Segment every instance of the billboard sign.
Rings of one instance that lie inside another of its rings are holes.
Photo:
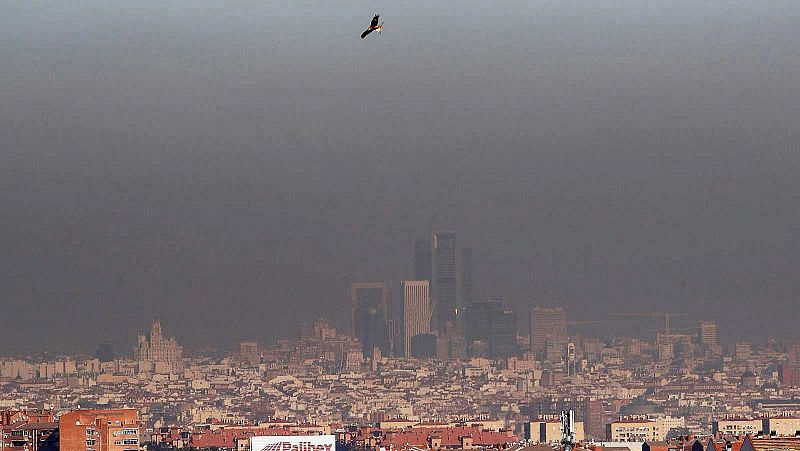
[[[326,435],[312,436],[306,435],[304,436],[255,436],[250,439],[250,451],[335,451],[335,435]]]

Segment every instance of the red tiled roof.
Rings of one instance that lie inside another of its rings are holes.
[[[744,439],[750,441],[754,450],[758,451],[785,450],[800,450],[800,438],[791,437],[765,438],[760,439],[748,436]]]
[[[456,446],[461,444],[461,437],[472,436],[472,441],[474,446],[497,446],[512,442],[519,441],[515,436],[508,436],[505,432],[486,431],[479,428],[465,427],[453,427],[451,428],[416,428],[394,433],[391,437],[387,437],[382,443],[385,446],[399,447],[412,446],[425,447],[428,442],[428,438],[435,436],[440,438],[442,446]]]
[[[190,442],[192,447],[201,448],[207,448],[214,447],[223,448],[221,447],[229,448],[234,446],[234,439],[232,435],[226,434],[204,434],[197,437],[193,434]]]

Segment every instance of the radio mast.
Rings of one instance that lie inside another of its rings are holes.
[[[575,444],[575,435],[574,410],[561,411],[561,430],[562,434],[561,443],[563,451],[572,451]]]

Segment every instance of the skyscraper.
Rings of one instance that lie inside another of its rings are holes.
[[[429,334],[431,330],[431,315],[429,291],[430,285],[429,280],[418,280],[414,281],[402,281],[404,297],[403,303],[404,331],[404,355],[408,357],[412,355],[411,344],[412,346],[412,338],[421,334]]]
[[[717,345],[717,326],[716,322],[712,320],[713,321],[699,321],[699,339],[700,343],[706,346],[712,347]]]
[[[390,282],[352,282],[351,287],[351,326],[353,335],[361,341],[364,356],[370,358],[375,347],[379,348],[387,356],[389,352],[387,326],[389,307]]]
[[[530,337],[531,351],[534,355],[543,356],[550,353],[550,357],[554,357],[554,350],[566,346],[567,334],[567,322],[565,310],[561,307],[550,308],[538,306],[534,306],[530,313]],[[546,352],[549,344],[550,352]]]
[[[415,280],[431,280],[431,241],[426,239],[422,240],[416,240],[414,248],[414,274]]]
[[[433,300],[434,322],[436,330],[442,335],[447,331],[453,331],[454,336],[463,336],[463,300],[461,296],[461,277],[458,245],[455,232],[433,232],[432,237],[431,260],[431,296]]]
[[[490,299],[473,303],[467,311],[466,317],[467,325],[466,331],[468,346],[474,349],[475,342],[479,342],[485,345],[488,357],[497,358],[508,357],[517,354],[516,343],[517,331],[516,316],[512,310],[506,307],[505,302],[500,299]]]

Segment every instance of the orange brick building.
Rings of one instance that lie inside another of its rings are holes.
[[[139,451],[139,420],[138,411],[134,409],[111,409],[107,410],[78,410],[66,413],[59,418],[60,450],[65,451]]]

